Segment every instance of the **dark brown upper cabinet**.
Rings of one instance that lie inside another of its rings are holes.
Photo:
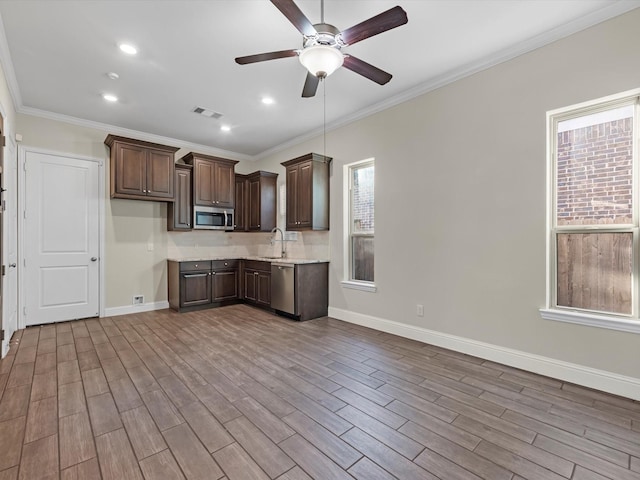
[[[277,174],[263,171],[258,171],[248,176],[248,194],[249,202],[248,229],[251,231],[271,231],[276,225],[276,204]]]
[[[329,168],[332,158],[317,154],[312,153],[281,163],[286,169],[286,229],[294,231],[299,230],[329,230]]]
[[[175,181],[174,185],[175,191],[175,202],[167,206],[167,230],[192,230],[192,166],[184,164],[178,163],[175,166]]]
[[[276,226],[277,217],[276,204],[277,180],[278,174],[264,171],[259,171],[246,175],[236,174],[236,206],[235,210],[236,220],[236,231],[255,231],[268,232]]]
[[[235,220],[234,231],[248,231],[248,182],[247,175],[239,174],[235,174]]]
[[[178,148],[111,135],[107,135],[104,143],[110,147],[110,186],[112,198],[120,198],[169,202],[174,202],[174,156]]]
[[[206,155],[191,152],[181,159],[184,163],[193,165],[193,205],[227,208],[234,208],[235,200],[235,175],[234,168],[237,161]]]

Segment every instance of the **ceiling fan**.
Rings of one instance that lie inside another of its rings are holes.
[[[356,25],[341,31],[333,25],[324,23],[324,0],[321,0],[321,23],[312,24],[292,0],[270,0],[276,7],[303,35],[303,48],[271,52],[235,58],[236,63],[242,65],[276,59],[297,56],[308,71],[301,97],[314,97],[320,81],[342,66],[383,86],[392,79],[392,75],[372,65],[349,54],[344,54],[341,49],[370,37],[405,24],[408,20],[406,12],[399,6],[394,7]]]

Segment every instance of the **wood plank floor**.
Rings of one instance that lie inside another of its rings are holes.
[[[269,479],[291,480],[316,479],[507,479],[640,479],[640,403],[328,318],[298,323],[243,305],[234,306],[185,314],[162,311],[28,328],[15,334],[9,354],[0,364],[0,480],[17,479]]]

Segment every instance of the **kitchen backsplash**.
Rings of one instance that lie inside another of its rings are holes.
[[[190,232],[169,232],[167,250],[168,258],[190,258],[259,256],[279,256],[281,247],[280,234],[276,233],[274,238],[279,239],[271,244],[272,233],[240,232],[192,231]],[[329,232],[324,230],[319,232],[297,232],[297,241],[285,241],[286,256],[290,258],[305,259],[329,259]]]

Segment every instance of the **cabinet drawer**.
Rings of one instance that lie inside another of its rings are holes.
[[[253,260],[245,260],[244,265],[245,269],[264,271],[271,273],[271,263],[269,262]]]
[[[190,261],[186,262],[180,262],[180,272],[195,271],[207,271],[211,270],[211,261]]]
[[[239,260],[215,260],[211,262],[212,264],[212,270],[217,271],[217,270],[232,269],[237,269],[239,264]]]

